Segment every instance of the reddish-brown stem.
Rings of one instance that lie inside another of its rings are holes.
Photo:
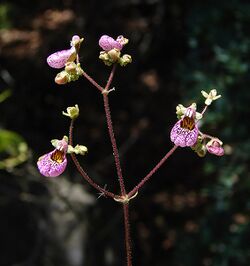
[[[104,89],[99,85],[89,76],[85,72],[83,73],[84,77],[88,79],[98,90],[102,92],[107,124],[110,138],[112,146],[115,163],[118,177],[121,191],[121,196],[117,196],[111,193],[100,187],[91,180],[81,167],[74,154],[71,155],[72,158],[77,168],[84,178],[93,186],[100,191],[105,195],[112,197],[114,199],[121,199],[126,196],[126,191],[124,182],[122,172],[117,145],[114,133],[109,104],[108,94],[110,93],[109,89],[113,79],[116,67],[116,65],[114,65],[110,74],[106,85]],[[129,214],[129,202],[123,202],[124,225],[125,229],[125,243],[127,262],[127,266],[132,266],[132,258],[130,233]],[[73,120],[70,127],[70,142],[72,146],[72,140]]]
[[[114,160],[115,160],[116,168],[120,186],[122,196],[124,196],[126,195],[126,191],[123,178],[122,171],[120,163],[119,154],[115,137],[113,127],[111,116],[111,114],[109,104],[108,93],[103,93],[104,109],[105,109],[106,119],[108,127],[109,134],[113,150]],[[112,81],[116,67],[114,64],[107,83],[105,87],[105,90],[108,91]]]
[[[114,64],[108,79],[105,89],[101,86],[92,78],[85,72],[83,70],[83,76],[95,86],[98,90],[102,92],[103,96],[104,106],[108,127],[110,137],[112,145],[115,162],[118,176],[120,185],[121,191],[122,196],[126,195],[126,192],[121,169],[119,155],[114,133],[111,117],[111,112],[110,112],[108,96],[109,92],[109,88],[113,79],[116,68],[116,64]]]
[[[91,77],[85,72],[83,70],[82,74],[87,80],[95,86],[98,90],[102,92],[104,90],[102,86],[101,86]]]
[[[177,148],[178,146],[175,145],[159,162],[139,183],[139,184],[134,187],[128,194],[128,198],[132,197],[138,191],[153,175],[153,174],[157,172],[157,171],[165,162],[174,152]]]
[[[106,83],[105,89],[108,90],[110,86],[113,79],[116,68],[116,64],[114,64],[108,79],[107,84]]]
[[[77,169],[83,178],[92,186],[99,191],[102,195],[110,197],[114,199],[115,198],[119,198],[119,196],[112,193],[101,187],[93,181],[83,169],[80,164],[74,153],[70,153],[71,157]],[[69,132],[69,143],[72,147],[73,145],[73,134],[74,120],[71,120]]]
[[[124,203],[123,206],[124,221],[125,233],[125,240],[126,252],[127,262],[127,266],[132,266],[132,260],[131,243],[130,231],[129,214],[129,203]]]
[[[107,95],[103,94],[104,105],[106,116],[107,123],[108,127],[109,134],[113,150],[114,159],[115,159],[116,168],[120,186],[121,192],[122,196],[126,195],[125,185],[124,184],[122,172],[120,162],[118,150],[112,124],[111,115],[109,105],[109,100]]]

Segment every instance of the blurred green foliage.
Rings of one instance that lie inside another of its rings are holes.
[[[4,91],[0,93],[0,103],[4,102],[7,98],[11,96],[11,90],[9,89],[8,89],[4,90]]]
[[[3,169],[10,170],[27,160],[29,155],[28,145],[20,135],[14,132],[7,130],[0,129],[0,169]]]
[[[0,29],[6,29],[11,27],[11,23],[10,19],[8,15],[10,9],[10,5],[7,3],[3,3],[1,4],[0,2]]]
[[[18,165],[21,164],[27,160],[29,156],[29,152],[27,143],[24,140],[18,133],[11,131],[3,129],[0,129],[0,169],[11,170]],[[4,102],[12,94],[10,89],[5,89],[0,95],[0,103]]]

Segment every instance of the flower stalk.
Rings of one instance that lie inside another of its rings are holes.
[[[83,169],[80,164],[74,153],[70,153],[71,157],[77,169],[83,178],[93,187],[99,191],[102,195],[112,198],[119,197],[119,196],[114,194],[114,193],[108,191],[104,188],[103,188],[94,182]],[[72,147],[73,145],[73,136],[74,120],[72,119],[70,124],[69,133],[69,143]]]

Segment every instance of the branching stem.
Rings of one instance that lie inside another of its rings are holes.
[[[137,185],[128,193],[128,197],[130,198],[132,196],[148,181],[159,169],[164,163],[174,152],[177,148],[178,146],[175,145],[159,162]]]
[[[100,91],[102,92],[104,90],[102,86],[101,86],[91,77],[84,71],[83,70],[82,74],[90,83]]]
[[[87,182],[99,191],[104,195],[110,197],[119,202],[123,204],[124,223],[125,233],[125,243],[127,262],[127,266],[132,266],[132,255],[130,231],[129,216],[129,200],[133,198],[137,195],[138,191],[158,170],[165,162],[174,152],[177,148],[177,146],[174,146],[159,162],[127,195],[126,191],[125,186],[123,178],[120,160],[111,117],[111,113],[109,105],[108,93],[114,89],[109,90],[114,76],[116,68],[114,64],[112,69],[107,82],[105,88],[99,85],[94,79],[90,77],[87,73],[83,72],[83,76],[102,93],[105,113],[110,138],[112,146],[115,163],[121,191],[121,195],[116,195],[110,192],[96,184],[81,167],[75,155],[71,153],[71,156],[80,174],[84,177]],[[72,120],[70,125],[69,138],[69,144],[73,146],[73,129],[74,121]],[[206,110],[207,106],[203,110],[202,114],[204,114]]]
[[[80,164],[74,153],[70,153],[71,157],[77,169],[83,178],[92,186],[105,196],[109,197],[114,198],[118,197],[119,199],[119,196],[114,194],[114,193],[108,191],[97,184],[93,181],[83,169]],[[69,132],[69,143],[72,147],[73,145],[73,134],[74,120],[71,120]]]

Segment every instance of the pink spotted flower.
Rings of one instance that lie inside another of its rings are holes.
[[[67,160],[66,155],[68,148],[67,138],[64,137],[62,140],[58,140],[56,143],[55,148],[54,150],[42,156],[38,159],[37,165],[40,173],[45,176],[48,177],[54,177],[58,176],[63,173],[67,165]]]
[[[71,43],[70,42],[71,47],[70,49],[62,50],[54,53],[47,57],[47,62],[50,67],[58,69],[63,68],[67,62],[72,62],[76,59],[77,53],[76,48],[82,40],[78,35],[74,35],[72,38]]]
[[[196,110],[192,105],[186,109],[184,115],[173,127],[170,134],[171,141],[177,146],[184,147],[188,146],[192,146],[196,144],[199,132],[197,124],[195,120],[196,114]]]
[[[103,50],[107,52],[115,48],[116,49],[119,51],[122,49],[124,44],[127,44],[123,41],[126,40],[123,36],[117,36],[119,37],[115,40],[111,37],[107,35],[103,35],[99,40],[99,45]]]
[[[223,156],[224,154],[224,150],[222,146],[222,142],[218,139],[213,139],[209,141],[206,145],[207,151],[212,154],[219,156]]]

